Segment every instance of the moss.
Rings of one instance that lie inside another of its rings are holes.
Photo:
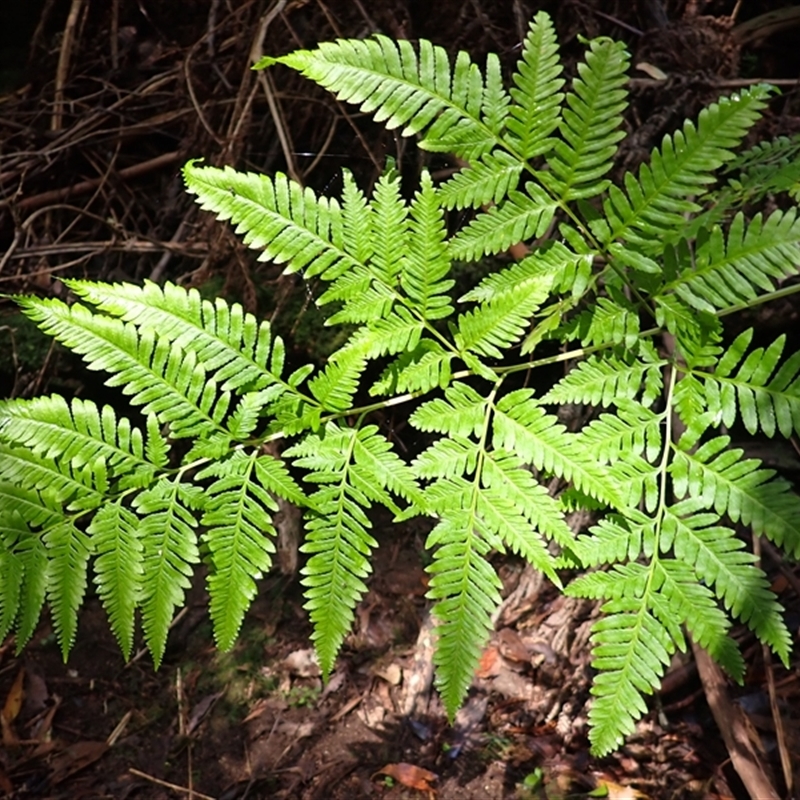
[[[0,373],[14,374],[18,368],[21,371],[35,371],[41,368],[53,343],[53,339],[41,332],[35,324],[21,313],[13,312],[0,317]]]

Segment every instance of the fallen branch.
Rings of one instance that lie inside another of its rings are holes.
[[[0,209],[13,206],[16,210],[25,211],[53,203],[59,202],[77,195],[86,193],[97,188],[106,178],[101,177],[82,181],[71,186],[52,190],[19,200],[6,200],[0,201]],[[122,179],[133,179],[176,162],[181,158],[181,154],[176,151],[166,153],[144,162],[120,170],[115,174]]]
[[[760,757],[751,737],[755,731],[741,708],[732,702],[727,689],[727,681],[721,669],[702,648],[693,642],[692,645],[698,670],[708,703],[727,749],[733,766],[749,794],[752,800],[781,800],[762,765]]]

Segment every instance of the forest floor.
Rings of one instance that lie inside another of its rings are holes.
[[[759,766],[782,798],[800,790],[800,656],[796,648],[791,671],[771,661],[744,629],[735,631],[750,668],[745,683],[709,700],[691,651],[675,661],[635,732],[615,755],[599,760],[589,755],[586,718],[590,681],[589,629],[597,613],[593,604],[566,598],[512,556],[496,560],[505,598],[465,706],[450,726],[432,687],[423,523],[396,526],[376,518],[379,551],[373,576],[331,680],[324,686],[310,650],[310,630],[293,564],[265,579],[234,651],[223,654],[214,649],[201,575],[173,627],[165,662],[157,672],[144,650],[125,664],[97,599],[90,595],[82,612],[76,644],[66,665],[46,620],[18,658],[12,640],[0,646],[0,794],[16,798],[177,798],[334,800],[424,798],[445,800],[609,797],[715,800],[746,797],[713,714],[744,719]],[[640,0],[637,4],[614,0],[440,0],[432,5],[405,0],[362,3],[355,0],[113,0],[43,0],[0,12],[0,293],[33,292],[65,296],[64,276],[109,280],[171,280],[234,300],[267,317],[291,343],[296,361],[321,360],[338,344],[320,335],[322,321],[312,301],[316,287],[256,261],[227,228],[201,212],[183,190],[178,167],[190,157],[270,173],[280,169],[321,193],[337,194],[343,166],[369,187],[391,155],[412,178],[428,156],[284,70],[257,75],[248,69],[253,57],[278,54],[336,37],[363,37],[377,31],[399,38],[424,38],[479,58],[493,50],[511,71],[530,17],[542,7],[554,17],[568,70],[583,51],[579,36],[607,35],[627,42],[635,66],[621,169],[634,167],[660,139],[721,94],[762,79],[780,84],[784,95],[773,103],[757,134],[763,138],[800,132],[800,12],[780,0]],[[95,377],[25,324],[9,302],[0,301],[0,396],[29,396],[50,391],[108,399]],[[800,642],[800,572],[762,544],[762,560],[785,607],[790,628]],[[800,346],[800,305],[788,299],[743,321],[764,333],[786,332]],[[747,450],[797,481],[800,461],[792,447],[757,441]],[[402,447],[402,423],[387,417],[380,424],[392,426]],[[453,168],[444,158],[424,162],[433,170]]]

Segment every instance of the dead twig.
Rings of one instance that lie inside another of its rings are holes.
[[[54,107],[51,122],[51,130],[56,131],[61,129],[63,120],[64,90],[69,70],[75,31],[83,4],[83,0],[72,0],[63,35],[55,81]]]
[[[778,704],[772,660],[772,655],[768,644],[762,643],[762,654],[767,682],[768,693],[775,732],[787,794],[791,797],[793,788],[793,776],[791,760],[787,743],[783,720]],[[760,566],[763,540],[758,536],[753,536],[753,551],[758,560],[757,565]]]
[[[788,796],[793,796],[793,772],[783,719],[778,703],[772,659],[772,655],[768,645],[762,643],[762,652],[764,661],[771,712],[775,728],[775,734],[779,752],[782,770]]]
[[[731,763],[742,781],[752,800],[781,800],[763,767],[761,757],[751,737],[758,735],[742,709],[732,702],[728,692],[726,679],[721,669],[701,647],[692,641],[693,652],[708,703],[731,759]]]
[[[788,583],[792,588],[799,600],[800,598],[800,580],[788,565],[784,556],[767,540],[763,539],[761,542],[761,548],[786,579]]]
[[[216,800],[216,798],[170,782],[159,779],[146,773],[134,768],[129,768],[129,773],[155,784],[185,794],[198,798],[198,800]]]
[[[95,189],[103,183],[105,179],[101,177],[82,181],[68,187],[48,191],[20,200],[0,200],[0,209],[14,205],[15,210],[23,211],[58,202],[72,196],[85,193]],[[181,158],[181,154],[176,151],[166,153],[144,162],[121,169],[116,173],[119,178],[126,180],[136,178],[174,163]]]
[[[703,80],[701,85],[711,88],[740,88],[767,83],[774,86],[800,86],[800,79],[776,79],[754,78],[733,78],[731,79]],[[663,88],[668,81],[649,78],[632,78],[627,81],[630,88]],[[692,79],[693,83],[700,83],[699,77],[693,74]]]
[[[763,40],[776,33],[800,25],[800,6],[794,5],[764,13],[734,27],[731,32],[731,36],[742,45],[755,41]]]
[[[189,50],[183,63],[183,69],[185,81],[188,92],[190,98],[198,119],[208,133],[217,144],[223,145],[224,141],[210,125],[198,100],[195,92],[191,75],[190,66],[193,51]]]
[[[142,254],[168,252],[185,257],[194,258],[205,258],[208,254],[208,248],[199,244],[187,245],[179,245],[171,241],[163,242],[132,237],[128,239],[97,240],[56,244],[33,245],[22,249],[18,249],[10,255],[9,260],[17,260],[80,253],[91,253],[95,254],[111,252],[126,252]]]
[[[112,0],[111,15],[110,38],[110,48],[112,64],[112,68],[115,72],[119,67],[119,0]]]
[[[258,73],[258,81],[265,95],[286,162],[288,175],[297,183],[302,183],[300,174],[297,168],[294,156],[294,150],[290,135],[284,119],[283,114],[275,94],[275,90],[271,78],[263,70]],[[255,64],[263,55],[263,43],[269,26],[272,22],[285,8],[287,0],[276,0],[267,12],[262,16],[257,33],[253,40],[249,56],[250,63]]]

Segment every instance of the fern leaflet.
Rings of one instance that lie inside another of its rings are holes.
[[[510,91],[514,103],[510,106],[506,137],[514,151],[524,160],[529,160],[549,151],[554,143],[550,137],[557,127],[560,119],[564,80],[560,77],[562,69],[558,56],[558,48],[555,31],[550,17],[541,11],[532,20],[522,48],[522,57],[512,78],[514,86]]]
[[[573,81],[572,89],[566,96],[566,103],[560,128],[562,139],[555,143],[553,157],[550,164],[556,179],[553,183],[561,198],[565,200],[591,197],[601,193],[610,183],[601,179],[611,170],[618,143],[625,135],[619,129],[626,104],[627,93],[624,88],[627,78],[628,57],[623,44],[604,39],[591,41],[585,62],[578,64],[579,76]]]
[[[493,54],[487,60],[486,81],[466,53],[460,51],[452,69],[446,51],[424,39],[419,41],[419,54],[415,52],[410,42],[403,40],[396,42],[378,34],[372,40],[341,40],[335,43],[323,43],[314,51],[299,51],[280,58],[263,58],[255,67],[262,68],[275,63],[285,64],[334,92],[338,98],[359,106],[362,111],[371,114],[388,129],[402,128],[401,135],[408,136],[428,131],[418,144],[423,149],[454,153],[469,161],[487,151],[496,142],[507,115],[508,97],[502,89],[499,61]]]

